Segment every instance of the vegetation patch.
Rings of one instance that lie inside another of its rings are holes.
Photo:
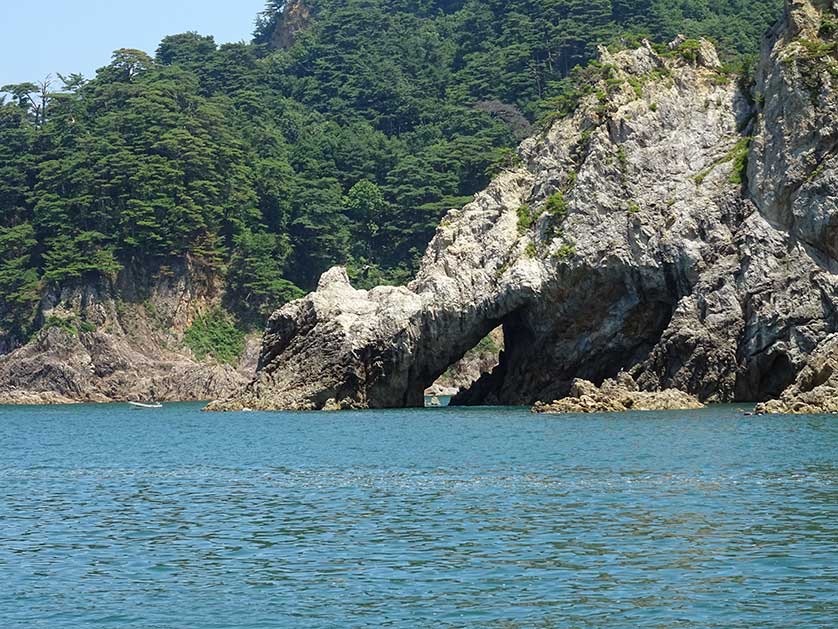
[[[752,140],[752,136],[745,136],[740,139],[724,156],[713,163],[694,177],[696,184],[701,185],[708,175],[718,166],[725,163],[733,162],[732,169],[728,179],[730,183],[739,185],[743,183],[746,177],[747,166],[750,144]]]
[[[232,317],[222,310],[217,308],[205,314],[197,316],[193,323],[187,330],[183,341],[192,351],[199,360],[203,360],[208,356],[214,357],[217,361],[231,364],[236,362],[244,350],[244,332],[237,327]]]
[[[67,318],[52,316],[48,316],[44,321],[42,328],[47,330],[52,329],[58,329],[66,332],[74,336],[78,336],[78,328],[74,321],[74,318]]]
[[[502,349],[493,338],[491,334],[490,334],[485,337],[470,351],[479,353],[480,354],[498,354]]]
[[[696,39],[687,39],[680,43],[677,47],[665,54],[668,56],[678,57],[689,63],[694,65],[698,62],[699,54],[702,44],[700,40]]]
[[[728,179],[730,183],[738,185],[742,184],[746,178],[748,157],[752,137],[747,136],[740,139],[728,154],[728,158],[733,161],[732,169]]]
[[[557,218],[561,221],[567,216],[568,210],[568,204],[565,198],[564,193],[560,190],[551,195],[547,200],[545,204],[545,210],[548,214]]]
[[[828,13],[824,13],[821,18],[819,30],[819,36],[825,39],[835,36],[838,32],[838,19]]]
[[[517,214],[518,219],[517,224],[519,235],[522,235],[530,229],[534,221],[530,206],[527,203],[518,207]]]
[[[643,94],[643,81],[636,77],[630,76],[628,79],[628,83],[634,91],[637,98],[642,98]]]
[[[553,255],[554,258],[560,261],[565,261],[573,257],[576,252],[576,248],[574,243],[566,242],[565,241]]]
[[[52,328],[62,330],[75,337],[82,333],[91,333],[97,330],[96,325],[89,321],[81,319],[75,315],[68,317],[59,317],[52,315],[45,318],[41,329],[47,330]]]

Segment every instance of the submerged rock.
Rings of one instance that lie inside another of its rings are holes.
[[[756,96],[723,71],[709,42],[700,41],[699,54],[658,55],[649,44],[617,53],[601,50],[602,75],[572,115],[555,121],[542,135],[525,141],[518,150],[519,162],[503,171],[472,203],[447,213],[429,246],[416,279],[407,286],[355,290],[340,267],[325,274],[316,292],[275,312],[268,323],[256,378],[242,391],[210,408],[308,409],[422,406],[424,390],[499,324],[503,327],[504,347],[497,367],[455,398],[457,404],[526,404],[565,397],[577,378],[600,382],[627,370],[643,391],[678,389],[705,401],[762,400],[776,397],[791,384],[813,350],[838,328],[837,190],[838,103],[831,73],[818,73],[818,89],[813,91],[799,38],[813,35],[797,25],[830,8],[803,0],[788,3],[786,17],[767,42],[760,67]]]
[[[678,410],[703,408],[704,406],[696,397],[675,389],[651,392],[638,390],[637,384],[630,375],[623,373],[616,378],[605,380],[600,388],[586,380],[577,379],[572,383],[568,396],[549,404],[537,403],[532,410],[537,413],[557,414],[572,413],[601,413],[631,411]]]
[[[800,372],[794,384],[787,388],[778,399],[758,404],[754,412],[758,414],[838,414],[838,334],[825,341],[811,356],[806,365]]]

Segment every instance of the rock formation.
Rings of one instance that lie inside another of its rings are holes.
[[[211,361],[198,361],[182,343],[183,335],[198,313],[209,308],[217,298],[219,290],[210,279],[198,276],[186,265],[152,280],[124,275],[119,286],[105,280],[63,287],[47,293],[41,304],[41,315],[47,323],[31,342],[0,358],[0,404],[42,404],[80,402],[102,402],[153,399],[163,401],[206,400],[230,394],[243,386],[251,377],[255,366],[253,352],[247,353],[237,368]]]
[[[210,408],[306,409],[421,406],[423,390],[497,325],[503,325],[505,347],[497,368],[459,396],[455,403],[525,404],[562,398],[577,377],[599,383],[625,369],[644,391],[678,388],[705,401],[762,400],[777,397],[795,378],[811,352],[838,327],[838,196],[838,103],[834,51],[813,61],[810,53],[823,16],[836,12],[834,2],[789,1],[784,20],[769,36],[753,90],[725,73],[710,43],[675,42],[669,55],[656,52],[651,45],[616,53],[601,50],[600,78],[571,113],[519,147],[519,163],[510,166],[467,206],[448,212],[429,246],[416,279],[407,286],[354,290],[341,267],[325,273],[314,293],[275,312],[268,323],[256,377],[242,392]]]
[[[549,414],[582,413],[598,413],[635,411],[698,409],[704,406],[696,397],[675,389],[651,392],[638,390],[637,384],[630,375],[623,373],[612,379],[608,379],[599,387],[586,380],[574,380],[567,397],[549,404],[537,403],[533,408],[533,412]]]
[[[483,375],[491,372],[499,364],[499,356],[503,346],[503,328],[496,328],[476,346],[467,352],[462,359],[449,367],[436,381],[430,388],[425,391],[425,395],[444,395],[451,396],[455,395],[461,390],[467,389]]]
[[[759,404],[754,411],[758,414],[815,414],[838,413],[838,334],[828,339],[815,351],[799,374],[795,383],[785,390],[778,399]]]

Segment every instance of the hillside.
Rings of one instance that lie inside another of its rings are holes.
[[[64,334],[91,355],[92,370],[103,370],[92,348],[96,337],[140,352],[151,364],[168,351],[185,364],[209,361],[218,368],[242,362],[242,332],[259,329],[272,309],[313,289],[320,274],[335,263],[343,264],[358,287],[406,282],[415,272],[422,252],[446,210],[468,202],[496,173],[514,163],[514,145],[573,107],[599,44],[622,48],[648,36],[661,45],[679,32],[718,40],[726,73],[746,69],[763,32],[779,13],[779,0],[712,2],[661,0],[644,2],[560,0],[497,2],[316,1],[271,2],[259,19],[253,43],[216,45],[212,37],[189,33],[166,37],[154,54],[121,48],[91,81],[75,74],[48,82],[7,86],[0,117],[0,355],[30,342],[49,352],[48,338]],[[167,295],[169,285],[194,285],[201,284],[199,300],[186,291],[175,308]],[[15,387],[26,387],[27,372],[15,372]],[[107,394],[117,398],[128,393],[118,385]],[[162,379],[172,361],[164,360],[158,371]],[[106,373],[122,369],[108,362]]]

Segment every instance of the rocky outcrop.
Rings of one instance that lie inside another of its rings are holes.
[[[838,335],[829,338],[815,351],[799,374],[794,384],[784,391],[778,399],[759,404],[754,411],[758,414],[838,414]]]
[[[274,17],[273,29],[270,35],[270,43],[273,48],[284,49],[290,48],[295,42],[300,32],[308,28],[312,20],[312,11],[308,3],[304,0],[289,0],[282,5],[281,12]]]
[[[198,361],[183,344],[184,334],[197,315],[218,301],[219,289],[210,278],[203,277],[185,264],[153,279],[125,273],[114,283],[104,280],[64,286],[47,292],[41,304],[41,316],[46,324],[29,343],[0,358],[0,404],[51,404],[77,402],[103,402],[153,399],[163,401],[208,400],[231,394],[249,381],[255,369],[255,356],[251,348],[236,367],[212,361]]]
[[[830,0],[793,0],[788,3],[785,19],[768,35],[756,76],[756,98],[760,104],[748,172],[751,197],[763,216],[775,225],[787,230],[799,239],[834,259],[838,257],[838,91],[838,55],[835,28],[827,25],[836,21],[836,4]]]
[[[756,96],[724,72],[709,42],[675,44],[669,54],[659,54],[649,45],[615,54],[602,49],[599,80],[587,90],[574,113],[553,123],[541,136],[525,141],[518,150],[519,163],[505,170],[469,204],[446,215],[429,246],[416,279],[407,286],[355,290],[340,267],[325,273],[316,292],[275,312],[268,324],[256,378],[240,393],[210,408],[310,409],[421,406],[423,390],[497,325],[504,326],[504,349],[497,367],[456,398],[455,403],[528,404],[565,397],[576,378],[600,383],[624,370],[630,373],[644,392],[677,388],[706,401],[763,400],[778,396],[795,378],[812,351],[838,328],[838,266],[832,241],[836,215],[836,166],[829,149],[837,116],[832,74],[821,73],[818,93],[809,92],[788,52],[801,45],[797,24],[830,9],[822,3],[794,1],[766,46]]]
[[[537,403],[533,408],[533,412],[548,414],[583,413],[602,413],[632,411],[673,410],[696,409],[705,406],[695,397],[674,389],[651,392],[638,390],[637,384],[629,374],[621,373],[616,378],[607,380],[599,387],[586,380],[576,380],[572,383],[568,396],[551,404]]]
[[[424,394],[427,395],[435,395],[454,396],[461,390],[466,390],[485,374],[491,373],[494,368],[498,365],[500,353],[503,347],[503,328],[497,328],[465,354],[463,358],[449,367]]]

